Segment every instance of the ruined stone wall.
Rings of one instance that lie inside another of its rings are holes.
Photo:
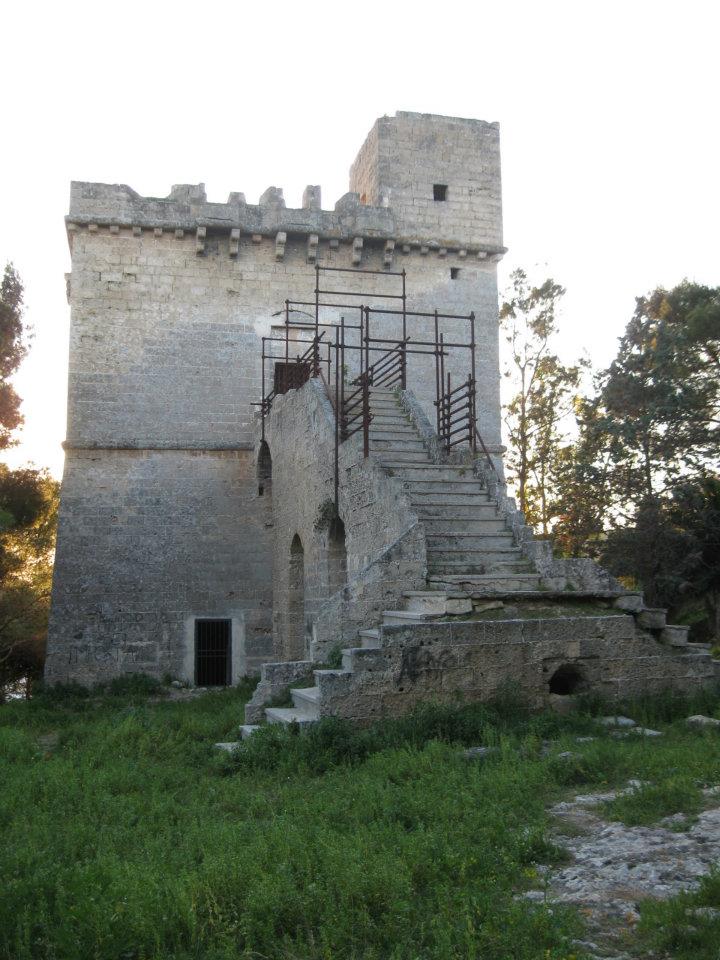
[[[363,458],[360,433],[340,446],[339,516],[344,523],[349,605],[340,603],[326,611],[327,603],[334,593],[329,562],[330,517],[334,504],[334,416],[330,402],[319,380],[312,380],[299,390],[277,398],[266,426],[266,436],[273,462],[273,563],[275,656],[279,659],[319,659],[343,639],[343,630],[348,627],[347,607],[352,606],[355,614],[349,628],[355,636],[359,627],[373,625],[369,604],[375,603],[378,618],[381,610],[409,589],[418,589],[425,579],[425,540],[399,482],[393,479],[374,460]],[[293,636],[291,591],[292,543],[297,536],[303,545],[305,641],[300,648],[288,646],[288,638]],[[393,546],[397,549],[381,563],[382,581],[372,576],[361,580],[360,587],[353,587],[371,565]],[[322,631],[313,644],[313,621],[322,618]]]
[[[570,666],[580,672],[580,688],[609,701],[659,693],[670,688],[676,693],[693,694],[716,683],[713,659],[664,646],[650,634],[638,629],[632,616],[609,616],[454,623],[448,622],[383,627],[382,649],[353,650],[352,672],[316,672],[320,692],[321,713],[366,722],[381,716],[402,715],[419,702],[487,701],[510,690],[533,708],[547,707],[550,697],[549,681],[560,667]]]

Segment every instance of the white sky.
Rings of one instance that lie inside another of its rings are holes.
[[[0,267],[12,258],[26,285],[27,318],[36,330],[32,351],[16,379],[26,419],[21,445],[5,458],[14,466],[29,459],[60,474],[64,433],[68,321],[63,275],[70,267],[64,228],[71,179],[127,183],[143,195],[166,196],[172,184],[206,182],[209,199],[224,201],[231,190],[243,191],[252,203],[269,184],[284,187],[287,206],[299,206],[304,185],[320,182],[326,209],[346,190],[349,165],[376,117],[402,109],[478,118],[501,123],[506,258],[501,266],[501,281],[513,267],[540,264],[538,276],[552,275],[568,289],[562,321],[562,353],[569,360],[586,348],[597,367],[610,362],[635,298],[658,284],[673,285],[684,277],[720,285],[720,108],[719,5],[716,0],[676,2],[633,0],[427,2],[423,0],[247,3],[173,1],[44,3],[15,0],[0,13],[2,101]]]

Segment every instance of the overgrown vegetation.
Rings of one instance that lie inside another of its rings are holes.
[[[0,703],[7,694],[30,691],[34,682],[41,676],[44,659],[59,490],[58,485],[46,471],[30,468],[12,470],[0,463]],[[15,444],[14,433],[23,421],[20,411],[20,400],[10,381],[27,352],[28,332],[23,322],[23,286],[14,266],[7,264],[0,287],[0,451]]]
[[[622,785],[631,777],[658,783],[675,767],[693,783],[720,784],[718,734],[688,729],[681,719],[693,712],[720,713],[720,700],[708,694],[692,703],[668,696],[625,706],[639,722],[664,728],[664,738],[618,740],[592,719],[592,702],[580,716],[530,715],[509,697],[491,706],[425,707],[413,715],[363,730],[329,719],[304,733],[268,727],[235,756],[217,754],[212,742],[235,739],[249,688],[222,691],[189,701],[163,702],[154,683],[137,677],[101,692],[62,687],[0,708],[0,751],[5,759],[0,814],[4,827],[0,859],[0,956],[20,960],[142,960],[227,960],[236,958],[386,960],[446,960],[451,957],[527,960],[584,956],[570,941],[582,934],[582,920],[573,911],[527,901],[516,895],[539,882],[536,866],[563,858],[548,832],[547,805],[571,790]],[[496,747],[483,761],[464,759],[462,746]],[[672,936],[658,921],[647,920],[653,937]],[[579,744],[575,738],[590,732],[595,740]]]
[[[629,585],[642,588],[650,605],[669,607],[673,621],[691,625],[694,640],[720,640],[720,384],[720,290],[685,281],[670,290],[659,288],[638,299],[611,366],[596,373],[592,384],[582,384],[582,363],[564,367],[552,349],[557,309],[565,290],[550,279],[533,286],[523,271],[515,271],[500,314],[510,351],[509,375],[514,386],[506,417],[509,441],[508,467],[523,512],[545,534],[550,527],[557,546],[565,556],[594,555]]]

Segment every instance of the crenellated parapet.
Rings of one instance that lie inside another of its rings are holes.
[[[166,198],[143,197],[128,186],[72,181],[70,211],[65,221],[70,243],[79,229],[86,228],[93,232],[105,227],[111,234],[129,228],[136,237],[147,231],[159,236],[166,232],[180,238],[190,233],[196,237],[196,252],[203,255],[207,236],[228,235],[230,256],[238,256],[240,238],[245,235],[256,242],[269,237],[275,242],[278,259],[282,258],[287,238],[302,238],[306,241],[308,260],[313,262],[319,241],[349,242],[359,256],[365,241],[381,243],[388,265],[396,246],[407,252],[414,248],[424,254],[431,250],[456,252],[462,257],[473,255],[480,259],[501,257],[506,248],[479,236],[472,244],[463,237],[405,234],[401,220],[390,206],[372,206],[362,202],[359,193],[348,192],[338,200],[333,210],[322,210],[321,189],[316,184],[305,187],[302,208],[287,208],[281,188],[269,187],[260,198],[258,204],[248,204],[243,193],[231,192],[226,203],[208,202],[204,185],[175,185]]]

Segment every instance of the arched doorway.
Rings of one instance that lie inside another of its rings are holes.
[[[290,549],[288,587],[288,606],[286,653],[288,660],[296,660],[303,659],[305,655],[305,586],[304,549],[300,537],[296,534],[293,538]]]
[[[344,522],[336,516],[330,523],[328,534],[328,582],[329,592],[331,596],[343,588],[347,581],[347,557]]]

